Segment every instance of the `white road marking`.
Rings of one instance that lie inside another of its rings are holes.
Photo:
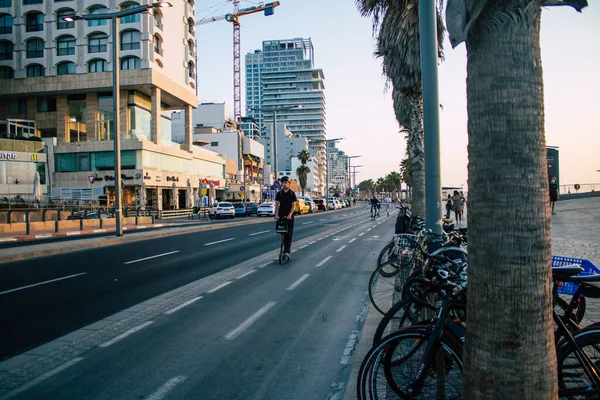
[[[138,331],[153,323],[153,321],[148,321],[135,327],[127,331],[120,335],[119,335],[108,341],[99,345],[99,347],[107,347],[117,342]]]
[[[1,400],[8,399],[16,395],[25,391],[43,381],[57,374],[84,359],[81,357],[77,357],[41,375],[29,382],[6,394],[0,398]]]
[[[368,232],[372,230],[372,228],[370,228],[365,231]]]
[[[328,219],[321,219],[318,221],[326,221]]]
[[[73,278],[79,276],[87,274],[87,272],[83,272],[85,273],[81,273],[67,276],[50,280],[37,283],[25,286],[12,289],[0,292],[0,296],[1,295],[22,290],[29,288],[46,284],[54,282]]]
[[[168,315],[173,313],[189,305],[202,298],[202,296],[199,296],[185,302],[180,305],[173,308],[165,312],[164,314]]]
[[[357,238],[354,238],[352,239],[347,243],[351,243],[354,242]]]
[[[326,262],[332,258],[332,256],[329,256],[327,257],[316,265],[315,267],[320,267],[326,263]]]
[[[313,241],[308,243],[310,244],[308,245],[311,245],[317,242],[318,241]]]
[[[209,293],[213,293],[230,284],[233,281],[227,281],[208,291],[206,292]]]
[[[261,269],[259,268],[263,268],[271,264],[272,264],[272,262],[268,262],[264,264],[257,267],[257,268]]]
[[[336,252],[340,252],[347,246],[345,245],[341,246],[338,250],[337,248]]]
[[[241,279],[257,271],[255,270],[257,269],[252,269],[254,270],[251,270],[237,277],[236,279]]]
[[[293,290],[311,275],[309,274],[304,274],[304,275],[291,285],[285,290],[291,291],[292,290]]]
[[[228,333],[225,337],[226,340],[233,340],[242,333],[255,323],[258,319],[271,309],[277,302],[270,302],[267,304],[246,320],[235,329]]]
[[[300,247],[297,249],[300,250],[305,248],[309,245],[304,245]]]
[[[249,236],[253,236],[266,233],[271,232],[270,230],[266,230],[264,231],[257,232],[250,234],[249,235]]]
[[[308,221],[310,222],[305,222],[303,223],[304,225],[309,224],[311,224],[315,222],[313,221]]]
[[[173,378],[168,381],[156,391],[144,400],[162,400],[173,388],[179,384],[183,383],[187,378],[186,376],[180,376]]]
[[[229,241],[236,239],[234,238],[227,238],[229,239],[225,239],[217,241],[204,244],[205,246],[209,246],[212,245]]]
[[[363,232],[358,235],[359,236],[363,236],[365,232]]]
[[[181,251],[177,250],[175,251],[169,252],[156,255],[139,259],[131,261],[126,262],[123,264],[131,264],[147,260],[165,256],[173,254],[180,252]]]

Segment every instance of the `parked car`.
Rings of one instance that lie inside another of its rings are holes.
[[[211,207],[209,211],[209,218],[234,218],[235,214],[235,209],[232,203],[226,202],[218,202],[216,206]]]
[[[296,205],[295,214],[298,215],[308,214],[309,212],[309,207],[306,202],[303,198],[297,198]]]
[[[244,217],[248,215],[247,212],[246,208],[245,208],[243,203],[234,203],[231,205],[233,205],[235,212],[235,216],[238,217]]]
[[[258,207],[257,211],[257,215],[260,216],[274,216],[275,207],[275,203],[273,202],[264,202]]]
[[[334,200],[329,200],[328,203],[328,210],[336,210],[337,208],[336,204]]]
[[[309,213],[314,213],[318,212],[318,207],[315,202],[311,200],[312,201],[307,202],[307,203],[309,207]]]
[[[74,214],[67,217],[68,220],[92,219],[103,219],[109,218],[113,217],[109,214],[103,211],[92,211],[84,212],[86,211],[81,211],[79,212],[75,212]]]
[[[252,202],[248,202],[247,201],[246,206],[247,215],[257,214],[258,209],[258,205],[256,203]]]
[[[324,199],[316,199],[312,201],[316,204],[316,205],[318,208],[318,210],[326,211],[326,204]]]

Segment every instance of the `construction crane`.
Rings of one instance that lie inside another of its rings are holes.
[[[233,23],[233,55],[234,60],[233,71],[234,93],[234,117],[236,124],[240,123],[241,117],[241,86],[240,63],[240,28],[239,17],[263,11],[265,16],[273,15],[275,7],[280,5],[280,1],[275,1],[267,4],[261,3],[257,6],[241,9],[239,9],[239,0],[227,0],[233,2],[233,13],[226,14],[221,16],[204,18],[196,21],[196,26],[202,25],[223,20]]]

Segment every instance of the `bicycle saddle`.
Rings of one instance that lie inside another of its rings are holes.
[[[558,267],[553,267],[552,270],[553,279],[558,280],[570,280],[573,276],[579,274],[585,270],[575,263],[571,265],[564,266]]]

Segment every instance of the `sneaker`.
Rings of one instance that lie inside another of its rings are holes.
[[[289,260],[291,260],[292,253],[289,251],[284,253],[285,255],[288,259]]]

